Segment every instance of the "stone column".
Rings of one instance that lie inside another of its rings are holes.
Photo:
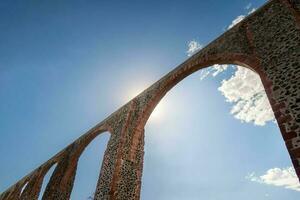
[[[77,166],[78,160],[78,155],[73,155],[75,154],[73,153],[77,151],[73,148],[74,146],[75,145],[70,145],[65,151],[61,159],[59,160],[55,169],[46,188],[45,192],[42,199],[45,200],[69,200],[73,186],[74,181],[76,173]]]
[[[143,162],[144,148],[144,128],[137,128],[138,122],[139,110],[135,101],[133,101],[121,111],[119,115],[115,117],[110,125],[112,129],[112,134],[105,153],[101,171],[94,198],[96,200],[135,200],[139,199],[140,195],[141,179]]]
[[[40,192],[44,177],[48,171],[54,164],[54,162],[50,162],[45,165],[42,166],[35,171],[30,177],[26,186],[21,194],[20,199],[25,200],[37,200],[40,194]]]
[[[27,183],[26,187],[22,193],[20,199],[25,200],[37,200],[39,196],[40,191],[43,180],[43,176],[38,175],[40,174],[36,174],[28,181],[28,185]]]

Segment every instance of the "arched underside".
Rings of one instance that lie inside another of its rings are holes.
[[[300,120],[300,107],[299,103],[300,91],[299,84],[300,86],[300,52],[298,51],[300,42],[299,4],[292,4],[296,1],[275,0],[271,1],[224,34],[155,83],[123,107],[118,113],[125,113],[122,117],[122,126],[118,123],[113,125],[123,127],[117,131],[120,144],[119,148],[115,151],[119,153],[114,168],[108,167],[106,170],[113,174],[108,185],[98,184],[99,192],[95,194],[95,199],[139,199],[143,161],[144,127],[150,115],[155,107],[168,91],[187,76],[200,69],[216,64],[237,64],[251,69],[258,73],[263,84],[284,140],[297,174],[300,178]]]
[[[69,199],[73,184],[78,159],[85,147],[101,132],[108,130],[111,135],[104,157],[94,199],[99,200],[114,200],[118,199],[131,200],[136,200],[140,198],[140,190],[143,165],[144,145],[144,127],[152,111],[165,94],[180,81],[197,70],[216,64],[238,64],[249,68],[257,72],[260,76],[284,140],[297,174],[300,179],[300,50],[300,2],[293,0],[272,0],[253,13],[240,23],[226,32],[203,49],[173,70],[89,131],[40,167],[0,195],[0,200],[18,199],[23,186],[28,182],[23,194],[32,182],[39,183],[39,175],[47,172],[53,163],[58,163],[47,188],[43,199]],[[31,196],[22,199],[36,199],[33,192],[29,192]],[[33,184],[31,191],[37,191],[38,185]]]
[[[96,127],[92,129],[87,133],[68,146],[45,163],[20,180],[15,185],[11,186],[8,190],[1,194],[0,199],[17,200],[37,200],[41,195],[43,200],[51,199],[69,199],[71,194],[76,173],[77,165],[79,159],[85,149],[96,137],[105,132],[109,132],[107,128],[100,123],[100,128]],[[54,166],[55,166],[54,170],[43,194],[41,194],[41,189],[46,173]]]
[[[166,94],[168,92],[176,85],[184,79],[190,75],[198,71],[206,68],[216,64],[239,65],[247,68],[253,71],[258,74],[262,82],[271,104],[272,101],[271,98],[272,97],[271,92],[272,82],[261,69],[259,59],[254,55],[248,55],[231,53],[226,53],[224,54],[208,55],[205,59],[196,61],[187,67],[186,68],[182,68],[177,72],[168,77],[164,83],[164,86],[158,89],[151,102],[146,107],[142,122],[140,125],[144,127],[147,121],[154,109]]]
[[[181,81],[164,96],[156,107],[145,125],[145,156],[141,192],[141,199],[206,199],[213,194],[214,198],[218,198],[214,191],[224,190],[227,196],[240,197],[253,189],[251,184],[247,183],[249,172],[249,167],[253,169],[253,163],[260,163],[262,168],[269,164],[269,159],[275,158],[288,159],[287,155],[281,140],[277,123],[272,123],[262,129],[272,129],[271,134],[261,134],[261,128],[249,128],[249,124],[241,123],[232,116],[227,114],[228,107],[221,104],[224,98],[216,88],[220,88],[220,81],[231,77],[232,71],[232,66],[228,66],[227,73],[222,72],[214,78],[212,74],[217,71],[210,71],[210,78],[204,78],[207,74],[201,71],[195,72]],[[259,74],[240,65],[236,71],[252,74],[251,79]],[[276,189],[283,192],[283,196],[292,192]],[[241,184],[241,177],[246,179],[245,185]],[[265,140],[266,148],[259,142]],[[161,114],[157,121],[156,113]],[[241,78],[241,74],[232,76],[237,77]],[[262,87],[259,79],[258,84]],[[269,154],[271,150],[274,154]],[[234,92],[231,87],[230,91]]]

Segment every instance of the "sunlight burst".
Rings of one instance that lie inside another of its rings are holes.
[[[162,99],[154,109],[149,118],[149,121],[154,122],[154,121],[156,122],[162,120],[162,116],[163,116],[166,110],[166,103],[164,99]],[[140,87],[131,88],[133,89],[129,90],[126,96],[126,99],[123,100],[128,101],[132,99],[138,95],[142,92],[143,92],[144,88],[146,88],[146,86],[142,85],[138,86]]]
[[[149,121],[161,121],[164,115],[166,108],[165,104],[166,104],[164,99],[162,99],[155,108],[151,114],[149,118]]]

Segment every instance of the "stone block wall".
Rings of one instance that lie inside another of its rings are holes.
[[[27,175],[0,195],[0,200],[36,200],[39,195],[42,182],[45,175],[52,165],[57,165],[43,195],[43,200],[53,199],[66,200],[70,198],[76,171],[77,161],[85,148],[96,136],[108,130],[111,134],[104,157],[94,199],[99,200],[138,200],[140,196],[141,181],[143,166],[144,144],[144,126],[155,107],[168,91],[186,77],[196,71],[214,64],[237,64],[252,69],[258,73],[264,86],[284,140],[297,174],[300,179],[300,0],[271,0],[244,20],[226,32],[199,52],[191,57],[159,80],[143,92],[108,117],[45,163]]]

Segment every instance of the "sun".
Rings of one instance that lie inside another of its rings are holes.
[[[163,100],[161,100],[156,106],[151,114],[149,118],[149,121],[154,122],[161,121],[163,118],[166,110],[165,101]]]
[[[166,109],[166,104],[164,99],[162,99],[154,109],[149,118],[149,121],[152,122],[158,122],[158,121],[162,120],[163,117]],[[132,99],[142,92],[143,92],[144,88],[147,88],[146,87],[141,87],[143,86],[139,87],[131,88],[132,89],[128,90],[125,100],[126,101],[128,101]]]

